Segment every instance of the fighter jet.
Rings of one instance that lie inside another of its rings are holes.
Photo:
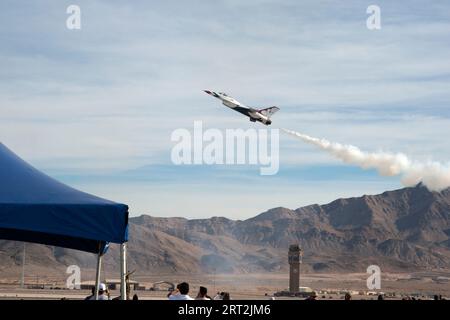
[[[280,109],[274,106],[269,108],[261,109],[255,109],[244,105],[233,98],[224,93],[220,92],[217,93],[209,90],[205,90],[203,91],[212,96],[221,100],[224,105],[236,111],[249,117],[251,122],[260,122],[266,125],[270,125],[272,122],[269,118]]]

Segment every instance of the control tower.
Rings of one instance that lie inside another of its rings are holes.
[[[290,267],[289,287],[289,291],[292,293],[297,293],[299,292],[300,280],[300,265],[301,261],[302,251],[299,245],[295,244],[296,245],[290,245],[289,250],[288,259]]]

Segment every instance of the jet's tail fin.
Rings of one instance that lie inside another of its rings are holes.
[[[274,106],[272,107],[271,107],[259,110],[258,111],[265,116],[267,116],[269,118],[278,111],[281,110],[278,107]]]

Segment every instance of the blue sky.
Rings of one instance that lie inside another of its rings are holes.
[[[1,1],[0,8],[0,140],[35,166],[53,176],[78,188],[130,205],[132,216],[144,213],[160,216],[208,217],[218,215],[242,220],[275,206],[295,208],[312,203],[325,203],[339,197],[358,196],[402,187],[398,178],[378,177],[374,172],[346,166],[318,150],[284,135],[280,136],[281,158],[280,173],[275,176],[259,176],[257,167],[215,166],[178,167],[170,164],[171,132],[178,128],[193,128],[193,120],[202,120],[205,128],[250,128],[256,125],[221,106],[201,91],[207,89],[223,91],[252,106],[280,106],[282,110],[274,116],[274,125],[339,142],[353,144],[365,150],[404,152],[414,159],[448,162],[450,155],[447,139],[450,133],[450,4],[446,1],[264,1],[56,1]],[[371,31],[366,28],[366,9],[371,3],[381,7],[382,30]],[[82,30],[66,29],[66,9],[72,3],[81,7]]]

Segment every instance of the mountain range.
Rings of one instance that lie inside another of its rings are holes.
[[[247,220],[232,220],[222,217],[214,217],[207,219],[161,218],[144,215],[130,218],[130,239],[128,247],[128,268],[151,273],[238,273],[263,272],[284,272],[288,269],[287,254],[289,245],[299,243],[304,252],[302,269],[311,272],[365,272],[367,267],[374,263],[386,271],[450,270],[450,188],[439,192],[431,192],[423,185],[414,187],[385,192],[381,194],[336,200],[324,205],[310,205],[293,210],[281,207],[271,209]],[[78,251],[35,244],[27,244],[26,261],[27,267],[46,272],[53,269],[61,270],[72,264],[87,268],[95,268],[95,256]],[[22,243],[0,240],[0,274],[17,273],[21,266]],[[111,245],[111,252],[105,256],[106,270],[118,269],[117,246]]]

